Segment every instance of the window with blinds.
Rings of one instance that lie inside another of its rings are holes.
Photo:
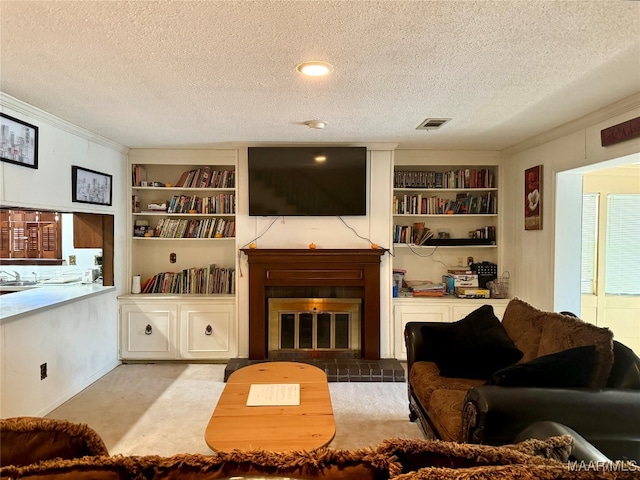
[[[607,198],[606,259],[605,276],[605,293],[609,295],[640,295],[640,282],[638,276],[640,269],[640,194],[609,194]]]
[[[597,260],[598,216],[599,202],[600,194],[584,194],[582,208],[582,245],[581,268],[581,294],[592,295],[596,294]]]

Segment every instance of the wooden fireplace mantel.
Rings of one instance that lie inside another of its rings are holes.
[[[266,286],[345,286],[364,287],[361,338],[361,346],[363,358],[372,360],[380,358],[380,260],[385,251],[381,249],[241,249],[247,256],[249,267],[249,359],[267,359]]]

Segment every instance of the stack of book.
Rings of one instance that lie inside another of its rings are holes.
[[[444,284],[438,284],[430,282],[425,282],[418,284],[412,284],[411,289],[414,297],[420,297],[424,296],[431,297],[440,297],[444,296],[446,292]]]
[[[461,267],[449,269],[447,274],[443,275],[442,279],[446,289],[446,293],[450,295],[454,295],[460,298],[490,298],[490,294],[489,290],[479,288],[479,281],[477,272],[472,271],[470,267]]]

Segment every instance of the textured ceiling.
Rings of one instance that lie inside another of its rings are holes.
[[[224,145],[305,142],[365,144],[375,142],[396,142],[402,148],[503,149],[640,91],[640,1],[239,1],[79,1],[0,1],[0,91],[128,147],[200,147]],[[308,79],[295,72],[296,64],[309,60],[324,60],[336,67],[330,77]],[[420,131],[415,128],[427,117],[453,118],[438,131]],[[317,118],[329,123],[324,130],[309,129],[303,122]]]

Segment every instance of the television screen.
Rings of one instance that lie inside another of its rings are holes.
[[[366,147],[248,147],[249,216],[333,216],[366,215]]]

